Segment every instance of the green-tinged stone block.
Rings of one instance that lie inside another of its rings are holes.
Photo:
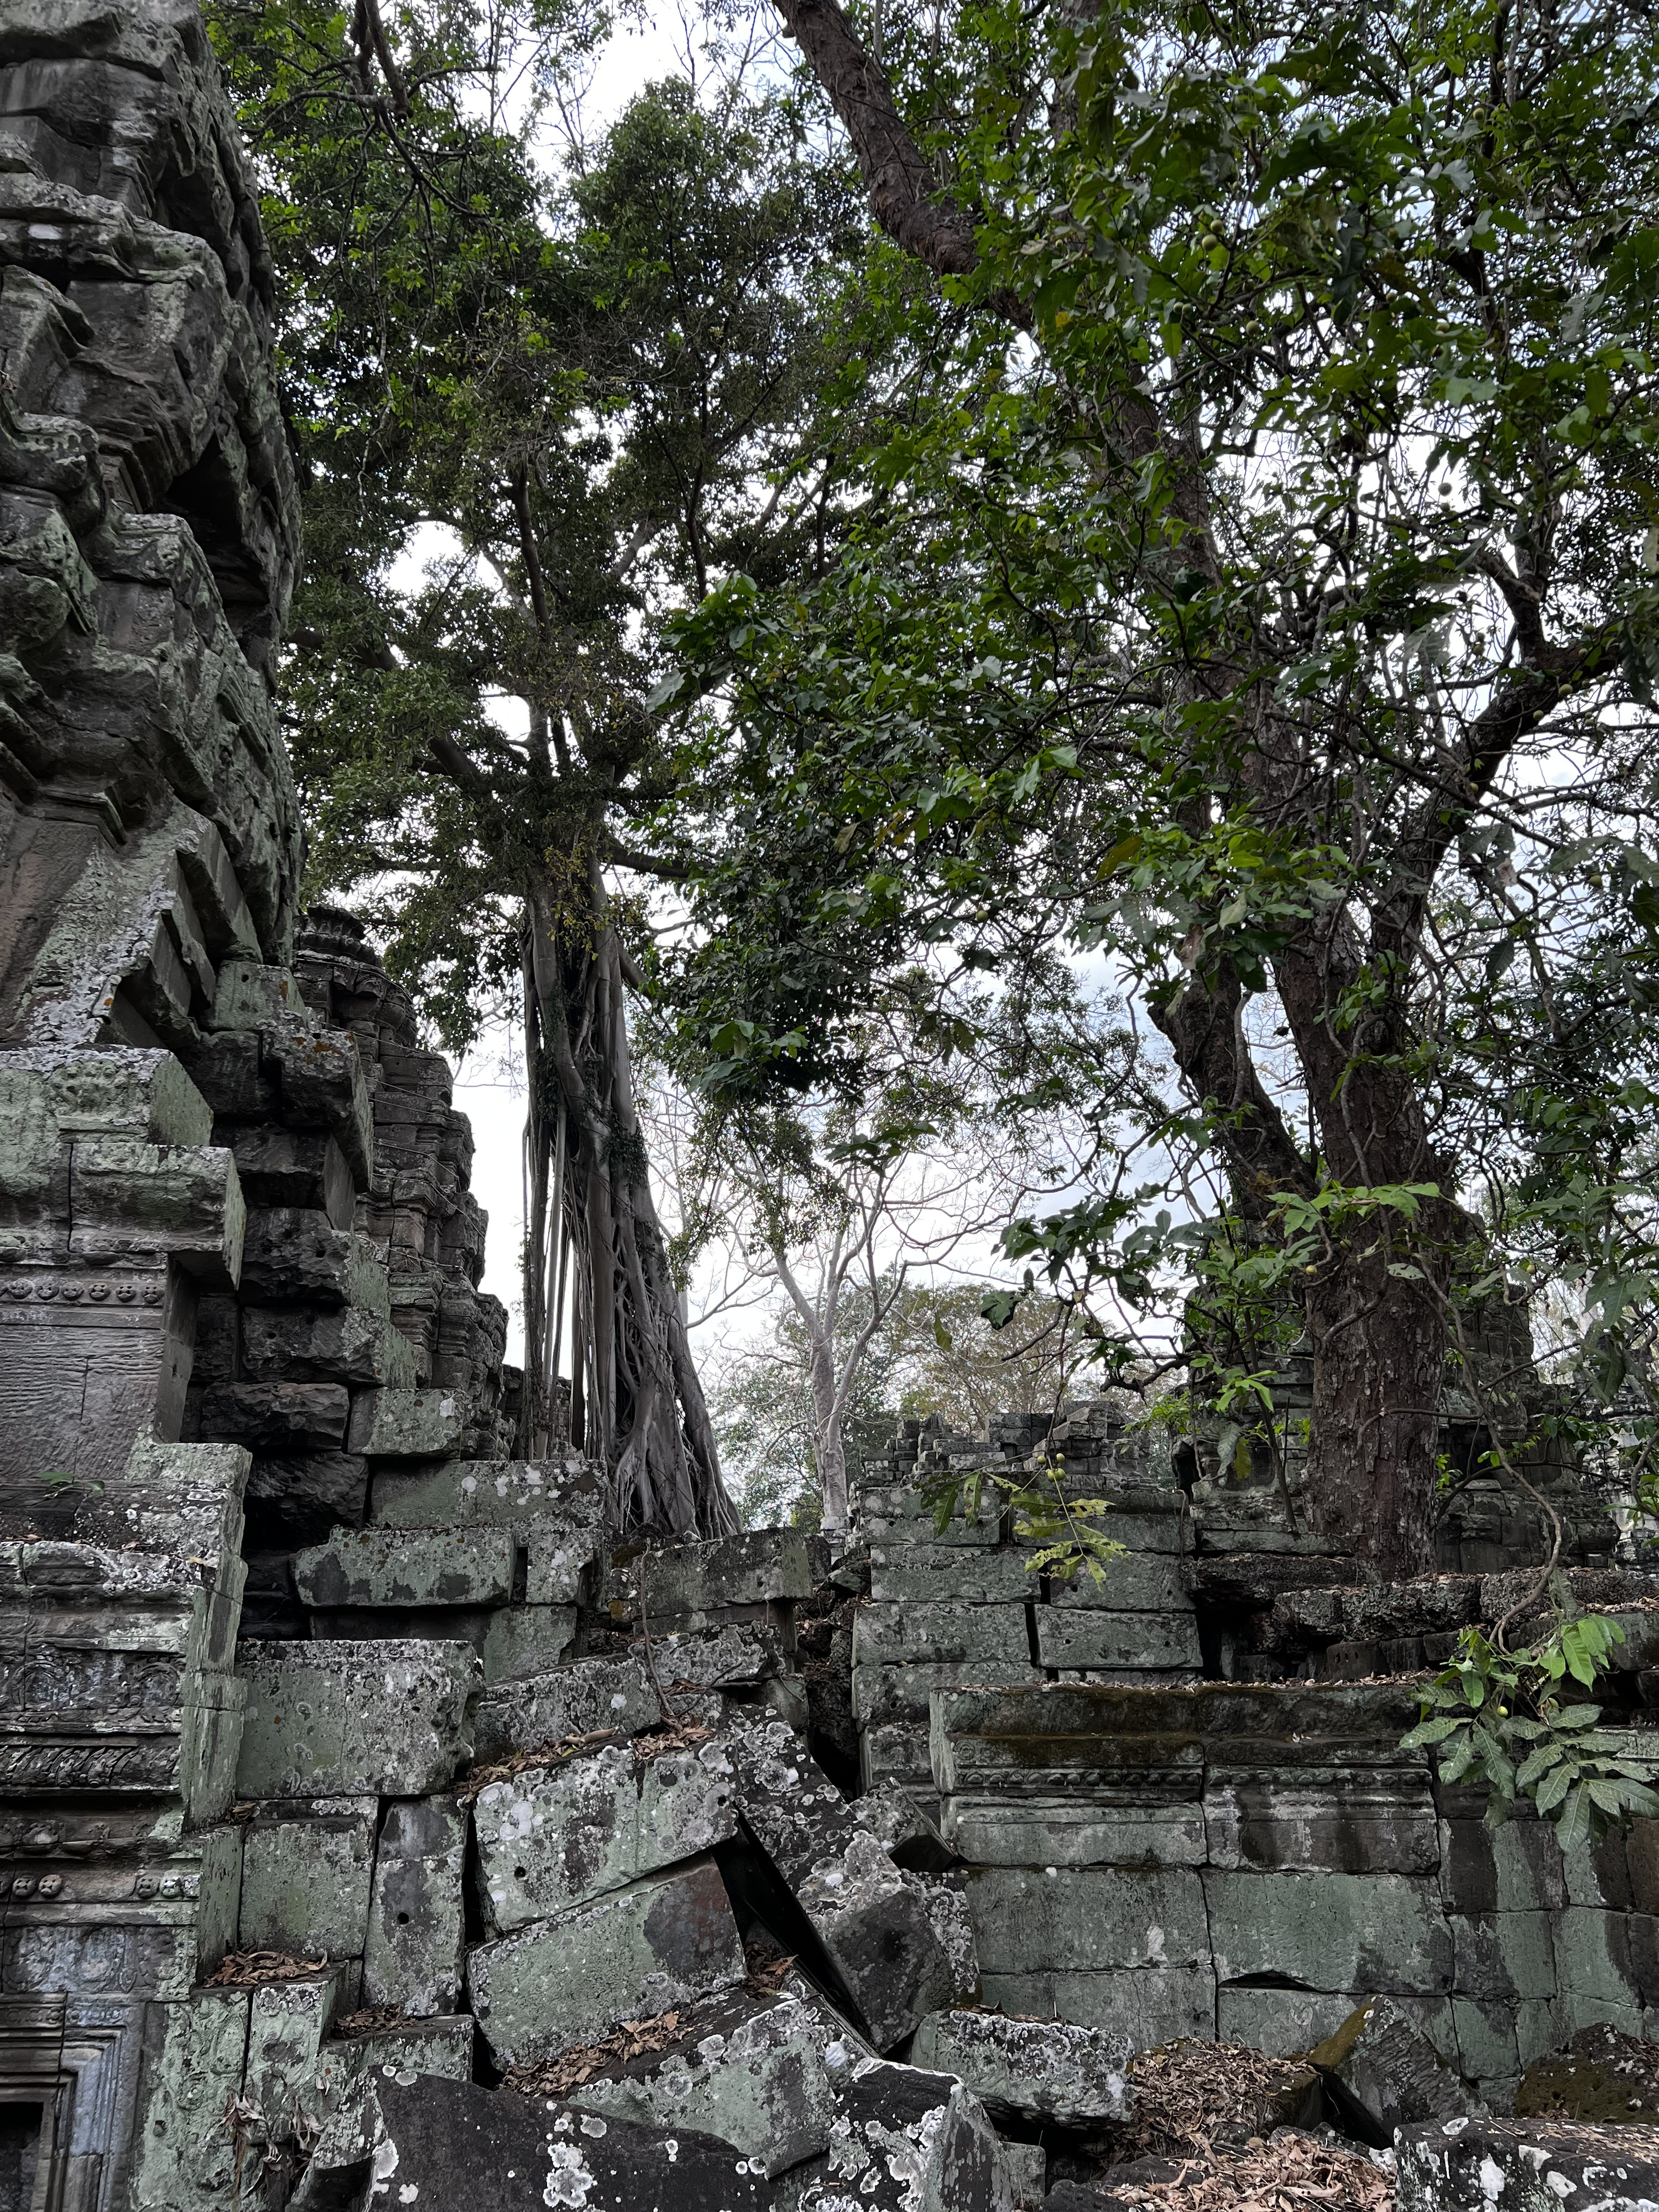
[[[605,1524],[605,1492],[601,1480],[588,1462],[574,1460],[544,1462],[453,1460],[430,1470],[384,1474],[376,1478],[370,1516],[374,1525],[404,1528],[526,1524],[540,1520],[597,1531]]]
[[[467,1423],[466,1400],[456,1390],[447,1389],[382,1389],[374,1394],[367,1431],[359,1440],[355,1422],[349,1441],[351,1448],[371,1458],[446,1458],[456,1449]]]
[[[555,1919],[543,1920],[469,1954],[466,1983],[473,2012],[498,2063],[524,2063],[599,2039],[623,2019],[653,2017],[738,1982],[745,1972],[744,1957],[725,1889],[714,1861],[704,1859],[647,1879]]]
[[[1455,1947],[1455,1986],[1458,1994],[1480,1999],[1553,1999],[1559,1991],[1553,1916],[1541,1912],[1512,1912],[1474,1916],[1448,1915]]]
[[[861,1664],[853,1669],[853,1703],[854,1716],[862,1728],[891,1721],[927,1722],[933,1692],[963,1686],[988,1686],[1042,1682],[1042,1674],[1028,1659],[1010,1658],[944,1662]]]
[[[1039,1661],[1044,1668],[1066,1668],[1200,1669],[1202,1663],[1195,1617],[1189,1611],[1151,1613],[1060,1608],[1038,1606],[1034,1615]]]
[[[981,2002],[1009,2014],[1061,2021],[1124,2035],[1134,2051],[1183,2038],[1212,2040],[1216,2036],[1217,1993],[1213,1971],[1204,1966],[1068,1972],[1048,1970],[982,1974]]]
[[[316,2071],[319,2100],[332,2111],[356,2083],[365,2079],[429,2076],[463,2081],[471,2081],[476,2024],[470,2014],[450,2014],[411,2020],[360,2034],[333,2037],[322,2046]]]
[[[357,1971],[354,1964],[342,1963],[316,1975],[263,1984],[254,1989],[250,2013],[244,2095],[262,2118],[251,2124],[258,2140],[283,2143],[301,2131],[304,2120],[321,2116],[322,2099],[317,2084],[321,2053],[337,2016],[349,2007],[357,1991]]]
[[[1192,1604],[1180,1556],[1171,1553],[1130,1550],[1125,1555],[1100,1561],[1098,1579],[1085,1566],[1071,1577],[1050,1577],[1048,1603],[1061,1611],[1189,1612]],[[1102,1523],[1101,1532],[1116,1540],[1123,1540],[1109,1523]]]
[[[1207,1840],[1204,1808],[1196,1800],[1158,1802],[1150,1792],[1144,1799],[1112,1802],[1103,1796],[952,1796],[944,1802],[943,1828],[947,1840],[972,1864],[990,1867],[1118,1867],[1130,1869],[1198,1866],[1206,1863]]]
[[[574,1605],[529,1605],[502,1608],[490,1616],[481,1650],[485,1683],[492,1685],[539,1677],[560,1666],[574,1648],[578,1612]]]
[[[330,1795],[426,1796],[448,1784],[472,1756],[466,1711],[483,1671],[471,1646],[458,1642],[388,1639],[365,1643],[243,1644],[237,1656],[247,1696],[236,1790],[243,1798]]]
[[[1206,1966],[1210,1964],[1210,1933],[1200,1875],[1185,1868],[1133,1869],[969,1868],[967,1891],[981,1969],[988,1974]]]
[[[723,1745],[716,1739],[692,1748],[638,1760],[630,1747],[616,1745],[549,1768],[532,1768],[483,1790],[473,1806],[481,1902],[489,1931],[498,1935],[568,1910],[690,1855],[710,1850],[736,1832],[733,1769]]]
[[[1453,1985],[1453,1942],[1431,1881],[1400,1875],[1323,1873],[1261,1873],[1209,1870],[1202,1876],[1217,1973],[1221,1983],[1270,1974],[1287,1977],[1308,1990],[1426,1996],[1449,1994]]]
[[[260,1811],[246,1829],[238,1941],[241,1949],[270,1949],[294,1955],[335,1959],[362,1955],[374,1865],[376,1799],[358,1798],[270,1805]]]
[[[150,2004],[138,2086],[128,2201],[132,2212],[217,2212],[233,2202],[238,2175],[237,2146],[222,2121],[228,2103],[242,2093],[252,1995],[247,1990],[200,1988],[175,2001]]]
[[[637,1560],[642,1601],[653,1620],[777,1601],[796,1601],[808,1596],[829,1569],[829,1548],[825,1539],[793,1528],[759,1529],[701,1542],[688,1542],[644,1551]]]
[[[1023,1604],[1038,1600],[1040,1578],[1024,1565],[1030,1547],[1001,1551],[920,1543],[872,1544],[871,1551],[871,1598],[879,1602]]]
[[[636,1659],[597,1659],[580,1660],[540,1674],[488,1686],[472,1716],[477,1759],[489,1761],[510,1752],[535,1750],[602,1729],[613,1729],[628,1736],[656,1725],[662,1718],[661,1705],[642,1665]]]
[[[453,2012],[459,1998],[464,1943],[464,1881],[467,1826],[466,1813],[450,1798],[430,1797],[388,1806],[379,1838],[363,1961],[363,1999],[368,2006],[395,2006],[409,2015],[424,2016]]]
[[[1601,2016],[1585,2004],[1640,2011],[1644,2001],[1632,1969],[1627,1919],[1624,1914],[1598,1908],[1570,1906],[1559,1916],[1553,1933],[1558,1993],[1572,2006],[1578,2026]]]
[[[1025,1606],[1020,1603],[924,1602],[873,1602],[858,1608],[854,1619],[853,1652],[855,1667],[897,1662],[1011,1662],[1029,1672],[1030,1655]]]
[[[373,1606],[505,1606],[513,1593],[514,1541],[510,1528],[411,1530],[376,1528],[336,1531],[325,1542],[301,1552],[294,1561],[295,1585],[301,1601],[312,1607]]]

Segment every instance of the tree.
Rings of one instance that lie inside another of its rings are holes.
[[[1632,1178],[1631,1115],[1651,1111],[1652,1053],[1626,1026],[1599,1072],[1582,1054],[1653,945],[1650,682],[1659,656],[1654,580],[1659,43],[1646,15],[1619,5],[1517,11],[1499,0],[1306,14],[1268,0],[1201,12],[1172,0],[1030,14],[998,1],[957,14],[947,38],[887,15],[890,83],[834,0],[778,4],[850,138],[883,231],[941,282],[932,311],[908,314],[917,407],[848,468],[849,550],[823,583],[779,592],[734,579],[684,633],[688,666],[727,716],[704,723],[736,793],[811,824],[789,854],[799,927],[774,960],[753,950],[758,902],[715,864],[703,876],[710,940],[744,945],[744,1083],[806,1057],[830,1073],[846,1008],[921,939],[994,967],[1042,932],[1109,950],[1167,1040],[1186,1097],[1169,1142],[1200,1141],[1226,1170],[1224,1221],[1144,1220],[1137,1193],[1117,1190],[1021,1229],[1012,1245],[1154,1301],[1194,1249],[1239,1254],[1249,1294],[1291,1301],[1314,1346],[1309,1497],[1316,1523],[1386,1577],[1428,1566],[1438,1396],[1460,1300],[1492,1294],[1512,1257],[1546,1251],[1602,1285],[1601,1319],[1651,1302],[1652,1200]]]
[[[625,992],[641,985],[647,937],[617,872],[675,877],[673,854],[630,846],[624,832],[672,789],[673,769],[647,714],[657,615],[739,549],[752,566],[812,517],[789,491],[794,423],[821,360],[811,307],[842,220],[836,177],[803,161],[787,110],[728,86],[713,110],[673,82],[644,93],[561,181],[532,158],[537,114],[601,26],[574,6],[495,9],[483,21],[433,0],[386,25],[368,0],[350,28],[318,8],[218,14],[249,137],[272,180],[264,210],[284,298],[283,388],[306,472],[308,561],[285,680],[290,738],[313,839],[310,889],[365,892],[393,972],[414,984],[444,1043],[464,1048],[489,1002],[517,1002],[525,1024],[529,1101],[526,1449],[545,1449],[555,1428],[558,1328],[569,1315],[573,1437],[612,1468],[622,1516],[642,1526],[717,1533],[732,1520],[653,1201],[629,1067]],[[418,583],[401,574],[422,544],[431,555]]]

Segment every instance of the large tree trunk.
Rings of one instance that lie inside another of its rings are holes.
[[[532,1222],[540,1224],[543,1246],[530,1254],[526,1275],[547,1285],[547,1217],[561,1206],[572,1282],[572,1440],[611,1472],[619,1525],[682,1535],[717,1535],[736,1528],[736,1516],[720,1479],[717,1447],[693,1362],[654,1208],[634,1102],[618,946],[596,868],[590,872],[588,912],[563,929],[552,883],[539,878],[529,887],[527,977],[533,1004],[532,1124],[543,1132],[531,1179]],[[537,1209],[560,1109],[566,1133],[563,1188]],[[526,1355],[534,1320],[544,1345],[549,1334],[544,1288],[526,1299]],[[555,1378],[539,1376],[542,1401],[550,1401]]]

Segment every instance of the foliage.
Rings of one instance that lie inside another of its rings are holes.
[[[1509,1653],[1474,1627],[1462,1632],[1457,1659],[1422,1692],[1422,1722],[1402,1740],[1402,1749],[1433,1748],[1443,1782],[1483,1781],[1488,1788],[1487,1823],[1496,1826],[1508,1819],[1520,1794],[1554,1823],[1563,1850],[1600,1840],[1609,1826],[1659,1816],[1659,1796],[1622,1756],[1617,1739],[1598,1726],[1602,1708],[1589,1702],[1563,1701],[1570,1685],[1593,1691],[1610,1650],[1625,1638],[1617,1620],[1586,1614],[1559,1621],[1541,1642]]]
[[[902,303],[908,401],[844,461],[847,550],[823,578],[728,579],[683,626],[680,708],[708,812],[696,943],[682,964],[686,1018],[728,1086],[837,1079],[858,1006],[925,945],[942,981],[1018,969],[1033,943],[1104,950],[1168,1041],[1183,1095],[1143,1128],[1141,1179],[1120,1174],[1012,1239],[1056,1283],[1081,1273],[1119,1329],[1177,1334],[1194,1249],[1244,1259],[1200,1269],[1202,1294],[1248,1306],[1276,1267],[1283,1328],[1313,1336],[1316,1407],[1309,1474],[1326,1516],[1386,1567],[1420,1565],[1433,1492],[1434,1403],[1456,1301],[1565,1267],[1594,1310],[1583,1389],[1650,1343],[1659,1258],[1651,1188],[1653,884],[1659,331],[1659,27],[1626,5],[1519,13],[1494,0],[1322,14],[1264,0],[1207,12],[1170,0],[1116,0],[1082,18],[972,0],[941,40],[893,33],[898,99],[971,214],[977,264],[928,310]],[[1389,1365],[1401,1382],[1387,1407],[1364,1395]]]
[[[1127,1554],[1127,1547],[1107,1535],[1101,1522],[1112,1510],[1108,1499],[1069,1495],[1063,1462],[1045,1455],[1036,1469],[1015,1475],[985,1467],[963,1473],[946,1470],[925,1479],[921,1494],[933,1512],[936,1531],[943,1536],[957,1511],[968,1523],[980,1519],[988,1491],[1000,1498],[1000,1511],[1009,1516],[1012,1541],[1036,1547],[1024,1562],[1027,1570],[1054,1579],[1071,1581],[1084,1573],[1097,1588],[1107,1583],[1111,1561]]]

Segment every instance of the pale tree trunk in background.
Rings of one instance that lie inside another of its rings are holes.
[[[843,1432],[846,1407],[860,1368],[871,1343],[891,1312],[902,1289],[906,1268],[901,1266],[884,1297],[875,1267],[872,1216],[863,1239],[849,1247],[837,1236],[822,1267],[816,1297],[808,1296],[780,1245],[770,1247],[774,1265],[802,1326],[808,1344],[808,1372],[814,1411],[814,1452],[822,1500],[822,1523],[826,1533],[842,1534],[849,1524],[850,1500]],[[854,1337],[837,1352],[836,1328],[842,1298],[853,1267],[861,1252],[868,1272],[869,1316]]]

